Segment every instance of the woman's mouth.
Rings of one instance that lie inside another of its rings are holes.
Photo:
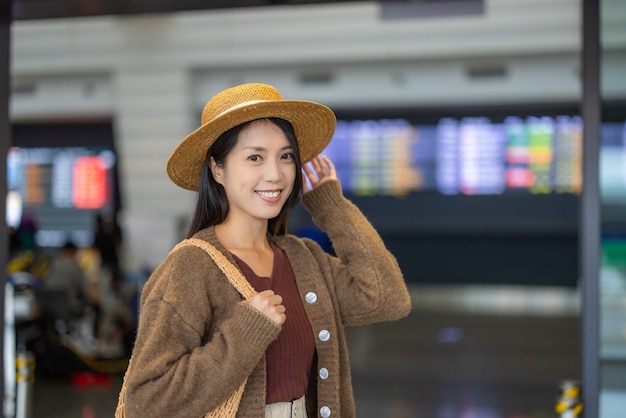
[[[265,200],[270,202],[274,202],[279,200],[279,197],[281,193],[281,190],[267,191],[258,190],[254,191],[259,195]]]

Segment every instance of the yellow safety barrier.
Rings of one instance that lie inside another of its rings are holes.
[[[559,397],[555,406],[555,410],[559,415],[560,418],[577,418],[581,416],[583,408],[580,385],[578,381],[570,380],[564,380],[560,386],[561,392]]]

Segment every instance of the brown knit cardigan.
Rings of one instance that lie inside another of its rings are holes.
[[[242,302],[239,295],[204,251],[191,245],[171,253],[154,271],[142,292],[138,332],[131,365],[126,376],[126,418],[182,417],[199,418],[222,401],[249,376],[237,417],[264,418],[266,380],[264,351],[278,335],[281,329],[253,308]],[[410,312],[410,298],[399,267],[394,257],[385,247],[380,237],[356,206],[343,197],[339,181],[330,181],[305,194],[302,199],[317,225],[328,233],[338,257],[329,256],[313,241],[288,235],[273,237],[274,242],[285,251],[292,265],[300,294],[316,340],[316,359],[307,394],[308,417],[325,416],[352,418],[355,412],[344,326],[400,319]],[[234,262],[230,254],[220,243],[212,227],[196,233],[196,237],[210,242]]]

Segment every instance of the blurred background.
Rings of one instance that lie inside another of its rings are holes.
[[[331,106],[339,118],[335,137],[325,152],[335,161],[346,194],[368,217],[399,261],[414,300],[411,316],[400,321],[348,330],[358,417],[479,418],[542,418],[567,416],[556,408],[564,389],[581,381],[581,198],[583,173],[582,66],[584,13],[581,0],[281,1],[126,1],[14,0],[10,33],[10,146],[7,156],[7,221],[10,239],[8,271],[15,308],[15,348],[34,378],[27,384],[5,376],[5,416],[15,416],[25,404],[27,417],[112,417],[134,335],[141,289],[154,268],[183,236],[196,196],[175,186],[165,174],[165,161],[179,141],[198,126],[203,105],[217,92],[241,82],[262,82],[276,86],[285,97],[318,101]],[[598,388],[601,417],[623,417],[626,401],[626,1],[601,0],[600,13],[602,118],[598,136],[601,233],[598,294],[600,380]],[[293,216],[291,231],[325,240],[301,207]],[[77,283],[69,299],[55,284],[70,277]],[[19,387],[28,387],[25,403],[16,398]]]

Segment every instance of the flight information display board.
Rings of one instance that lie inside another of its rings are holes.
[[[487,118],[477,117],[459,119],[443,118],[435,125],[415,125],[404,119],[338,121],[334,138],[324,152],[335,162],[340,179],[347,190],[357,195],[386,195],[401,196],[413,192],[431,191],[446,195],[489,195],[520,191],[533,194],[564,193],[579,194],[582,187],[582,119],[576,116],[542,117],[511,117],[500,123],[494,123]]]
[[[6,216],[8,225],[16,229],[22,220],[23,214],[28,213],[29,217],[35,219],[37,226],[36,240],[38,245],[45,247],[59,247],[68,239],[81,246],[90,245],[93,239],[94,218],[97,214],[110,212],[114,205],[115,181],[114,183],[116,156],[112,149],[93,147],[11,147],[7,157],[7,180],[9,192],[7,198]]]
[[[14,148],[9,149],[7,161],[7,178],[9,190],[17,192],[22,196],[23,206],[28,207],[45,207],[100,210],[105,208],[111,199],[112,186],[111,171],[115,162],[115,156],[111,150],[101,150],[75,147],[67,148]]]

